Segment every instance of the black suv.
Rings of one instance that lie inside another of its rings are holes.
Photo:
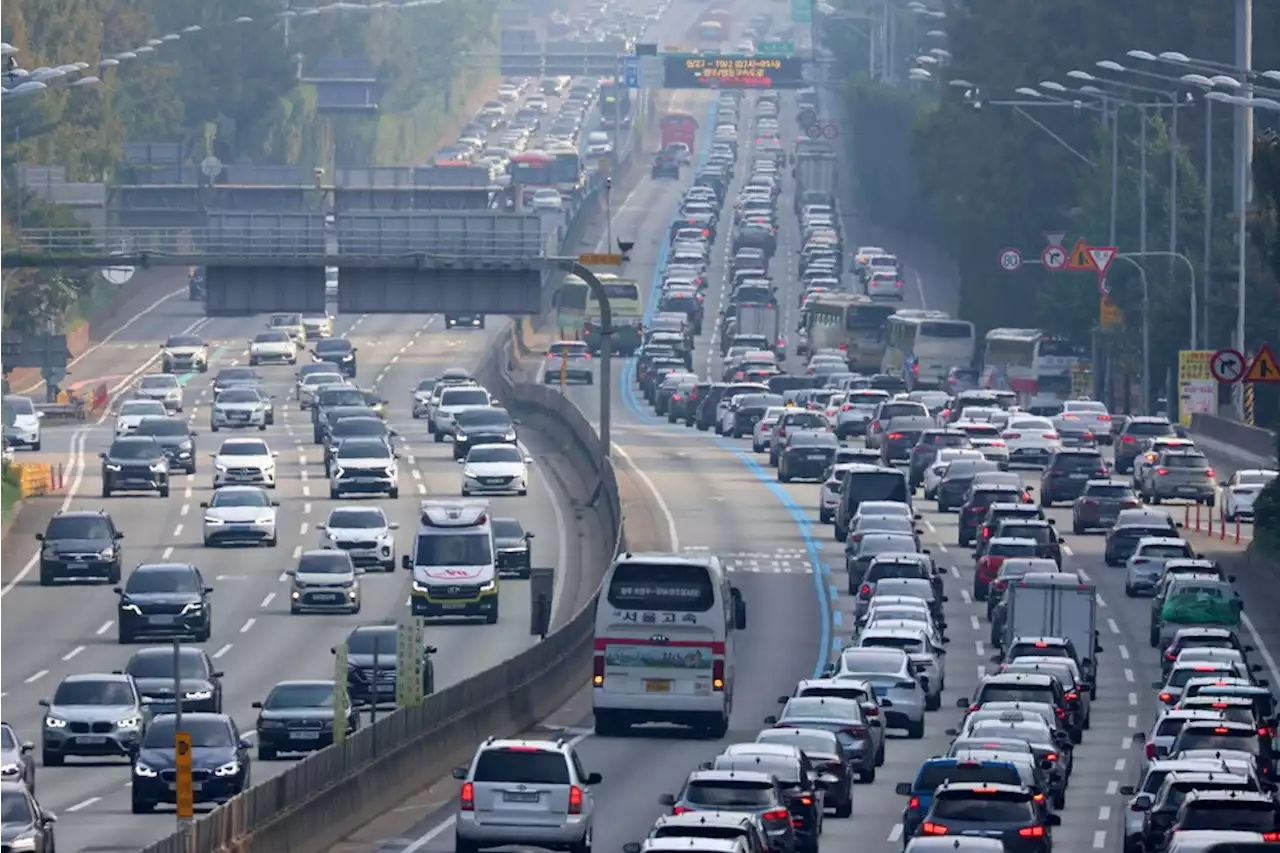
[[[1136,416],[1125,419],[1119,431],[1118,440],[1114,441],[1115,453],[1115,466],[1118,473],[1129,473],[1133,471],[1135,458],[1145,451],[1151,441],[1156,438],[1176,436],[1176,432],[1172,424],[1164,417],[1143,417]]]
[[[515,577],[527,579],[531,576],[532,562],[532,540],[536,537],[532,531],[528,531],[517,518],[495,518],[491,520],[496,556],[497,570],[500,577]]]
[[[1006,517],[1001,520],[993,538],[1013,538],[1034,540],[1037,544],[1037,557],[1053,559],[1060,569],[1062,565],[1062,545],[1064,541],[1053,525],[1053,520],[1046,520],[1010,517]]]
[[[357,373],[357,363],[356,348],[346,338],[328,338],[318,340],[313,349],[313,354],[317,362],[328,362],[334,364],[340,373],[349,378],[354,378]]]
[[[952,429],[926,429],[918,438],[915,446],[911,448],[909,459],[909,485],[913,491],[920,485],[925,472],[936,460],[938,450],[946,448],[967,448],[972,446],[968,434],[962,430]]]
[[[118,612],[118,642],[124,645],[140,638],[190,638],[196,642],[206,642],[211,635],[212,617],[209,596],[213,589],[207,585],[199,569],[195,565],[179,563],[141,564],[131,572],[124,585],[113,588],[119,597]]]
[[[187,421],[180,418],[154,416],[143,418],[133,435],[137,437],[151,437],[159,444],[172,470],[179,469],[189,474],[197,473],[197,464],[195,442],[196,432],[192,431]]]
[[[349,633],[345,642],[348,667],[348,691],[353,707],[372,706],[395,701],[397,693],[397,663],[398,633],[396,624],[370,624],[356,627]],[[438,650],[433,646],[425,646],[423,680],[423,695],[434,693],[434,665],[430,656]]]
[[[99,454],[101,461],[102,497],[108,498],[116,491],[155,491],[163,498],[169,497],[169,462],[163,447],[153,436],[126,436],[115,439],[107,451]]]
[[[121,550],[119,542],[124,536],[118,529],[109,515],[102,511],[60,511],[51,518],[44,533],[35,533],[35,538],[42,543],[40,559],[40,586],[51,586],[60,580],[96,580],[117,584],[121,576]]]
[[[1089,480],[1108,477],[1110,472],[1100,452],[1093,448],[1063,448],[1055,452],[1042,474],[1040,489],[1040,502],[1046,509],[1058,501],[1073,501],[1080,496]]]
[[[1025,493],[1019,486],[1001,485],[980,486],[971,489],[959,512],[958,527],[958,543],[962,548],[972,544],[983,521],[987,515],[988,508],[995,503],[1019,503],[1025,500]]]

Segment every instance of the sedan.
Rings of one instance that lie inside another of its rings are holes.
[[[177,375],[167,373],[149,375],[142,377],[133,394],[136,399],[152,400],[161,402],[166,409],[179,412],[183,412],[183,387]]]
[[[282,681],[274,686],[264,701],[255,701],[252,706],[259,711],[256,726],[258,760],[274,760],[279,753],[311,752],[324,748],[333,742],[335,715],[334,709],[335,683],[330,680],[299,681]],[[348,736],[359,728],[360,713],[349,699],[342,706],[347,709],[345,724]]]
[[[224,803],[244,791],[249,786],[250,770],[249,742],[240,735],[233,720],[224,714],[193,713],[182,716],[183,731],[190,735],[192,773],[203,780],[193,796],[196,803]],[[167,780],[176,774],[174,742],[177,722],[176,717],[167,715],[157,719],[148,728],[133,765],[131,790],[132,810],[136,815],[150,813],[158,803],[176,802],[177,793]]]
[[[463,496],[486,493],[505,493],[514,492],[522,496],[527,495],[529,472],[528,466],[533,464],[533,457],[525,455],[519,446],[507,444],[491,444],[472,447],[465,458],[457,461],[462,467],[461,492]]]
[[[34,792],[36,771],[34,759],[31,754],[34,749],[34,744],[20,740],[12,726],[7,723],[0,723],[0,779],[5,782],[19,782],[25,785],[29,791]]]
[[[789,697],[778,715],[764,718],[766,724],[782,728],[813,728],[847,735],[842,740],[850,764],[860,782],[868,784],[874,782],[876,774],[876,750],[860,704],[857,700],[826,696]]]
[[[1001,436],[1008,447],[1010,464],[1044,465],[1063,444],[1062,439],[1051,421],[1044,418],[1015,417],[1010,420]]]
[[[927,700],[925,690],[911,670],[909,654],[900,649],[874,648],[846,648],[841,652],[839,662],[826,668],[826,676],[840,681],[855,679],[870,683],[882,705],[888,727],[905,729],[910,739],[923,739],[925,731],[925,705]]]
[[[115,435],[118,437],[131,435],[135,433],[142,420],[147,417],[168,417],[168,410],[162,401],[151,399],[134,399],[124,401],[118,410],[115,425]]]
[[[205,510],[203,522],[203,540],[205,547],[230,543],[261,544],[274,547],[278,544],[277,521],[278,501],[272,500],[264,489],[256,486],[226,486],[215,491],[209,500],[201,503],[201,507]]]

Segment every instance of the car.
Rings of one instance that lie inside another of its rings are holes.
[[[389,444],[398,436],[398,432],[375,414],[372,410],[356,407],[342,407],[331,410],[327,420],[325,432],[323,463],[326,477],[331,476],[334,458],[344,441],[357,438],[381,440]]]
[[[1000,436],[1008,448],[1009,464],[1045,465],[1063,446],[1061,435],[1057,431],[1050,419],[1014,414],[1006,425]]]
[[[258,713],[255,725],[258,761],[274,760],[280,753],[300,753],[313,752],[328,746],[334,742],[334,727],[339,714],[335,710],[335,681],[318,680],[288,680],[277,683],[264,700],[251,703]],[[358,730],[361,716],[348,697],[340,706],[345,712],[345,725],[348,736]]]
[[[212,615],[209,597],[213,590],[195,565],[183,563],[139,564],[126,579],[124,585],[112,588],[118,597],[117,614],[117,634],[120,645],[135,642],[140,638],[150,637],[183,639],[189,638],[196,642],[206,642],[212,633]]]
[[[671,853],[682,853],[682,848],[672,845],[687,844],[690,851],[700,849],[702,844],[725,845],[723,853],[770,853],[770,842],[762,820],[754,815],[732,810],[723,810],[658,816],[644,845],[634,843],[622,845],[624,853],[648,853],[659,850]]]
[[[1220,499],[1222,518],[1225,522],[1247,521],[1252,522],[1254,518],[1254,504],[1263,488],[1280,476],[1280,471],[1272,469],[1243,469],[1237,471],[1226,480],[1220,482]]]
[[[414,388],[412,398],[412,419],[419,419],[425,415],[433,392],[439,383],[437,378],[426,378],[418,381]]]
[[[334,318],[326,313],[303,314],[301,318],[308,339],[324,339],[332,336]]]
[[[269,405],[256,389],[242,386],[227,388],[217,393],[210,408],[210,431],[217,433],[219,429],[248,428],[257,427],[261,432],[267,429]]]
[[[938,512],[947,512],[964,506],[966,498],[979,474],[999,471],[999,463],[984,459],[974,459],[953,460],[935,488],[935,499]]]
[[[327,387],[341,387],[346,385],[346,378],[333,369],[333,365],[328,363],[305,365],[297,375],[297,381],[295,385],[295,395],[298,401],[300,410],[305,411],[311,406],[318,391]]]
[[[452,436],[454,416],[465,408],[493,406],[495,402],[487,390],[473,383],[466,385],[444,385],[440,390],[439,399],[432,408],[430,426],[435,442],[442,443],[447,436]]]
[[[361,608],[361,588],[359,576],[364,570],[355,566],[349,554],[341,550],[321,549],[302,552],[299,556],[297,567],[286,572],[291,580],[290,601],[290,613],[295,615],[310,612],[339,612],[357,614]]]
[[[514,492],[522,497],[528,493],[529,465],[533,464],[533,457],[525,455],[523,449],[511,444],[485,444],[472,447],[465,458],[457,460],[462,467],[461,495],[466,496],[476,494]]]
[[[1160,581],[1164,574],[1167,561],[1175,559],[1191,559],[1197,556],[1188,542],[1180,538],[1171,536],[1144,536],[1138,540],[1132,553],[1127,560],[1124,588],[1126,596],[1133,597],[1140,595],[1154,596]]]
[[[553,188],[541,188],[534,191],[529,201],[534,212],[549,212],[558,213],[562,211],[564,206],[564,201],[559,191]]]
[[[1172,772],[1195,772],[1228,774],[1227,764],[1220,759],[1160,759],[1148,761],[1137,785],[1124,785],[1119,787],[1119,793],[1128,799],[1122,812],[1123,853],[1141,853],[1142,848],[1141,841],[1146,812],[1150,808],[1166,777]]]
[[[31,754],[34,749],[34,744],[20,739],[12,726],[8,722],[0,723],[0,784],[9,783],[19,783],[29,791],[34,794],[36,786],[36,766]],[[5,823],[9,822],[6,816]]]
[[[368,707],[394,702],[397,694],[397,666],[398,630],[396,624],[383,622],[356,626],[349,632],[344,643],[347,655],[348,671],[347,689],[353,707]],[[434,664],[430,656],[438,651],[435,646],[425,645],[423,649],[422,687],[424,696],[435,693]]]
[[[925,711],[932,711],[941,707],[942,692],[945,687],[944,647],[935,642],[934,632],[920,624],[886,620],[882,620],[867,625],[861,630],[855,642],[857,648],[898,648],[907,652],[910,658],[912,672],[917,677],[925,691]],[[889,595],[897,594],[892,589],[897,585],[885,580],[884,585],[890,587]]]
[[[132,677],[148,711],[153,716],[165,713],[173,713],[180,702],[184,713],[202,711],[221,713],[223,700],[222,674],[204,649],[182,644],[176,650],[170,646],[157,646],[140,649],[134,652],[121,672]]]
[[[807,728],[787,726],[765,729],[757,735],[755,743],[787,746],[798,750],[814,766],[814,775],[827,774],[831,776],[824,786],[825,801],[835,811],[836,818],[846,818],[852,816],[853,804],[853,786],[857,773],[855,763],[860,758],[837,733],[822,727]],[[729,747],[730,751],[736,749],[746,751],[746,744]]]
[[[805,753],[793,744],[738,743],[727,746],[721,754],[713,758],[708,769],[724,771],[768,772],[772,774],[783,790],[783,802],[790,815],[798,849],[807,853],[817,853],[824,820],[826,800],[823,779],[829,784],[836,777],[821,773]]]
[[[580,382],[589,385],[593,384],[594,378],[589,344],[579,341],[558,341],[552,343],[548,348],[543,370],[543,384],[559,384],[563,378],[566,383]]]
[[[273,362],[289,364],[297,364],[297,344],[288,331],[267,331],[256,334],[249,344],[249,357],[248,362],[250,366]]]
[[[139,381],[133,392],[135,399],[157,401],[161,403],[167,411],[183,412],[183,387],[178,376],[170,373],[144,375]]]
[[[262,379],[255,368],[245,367],[229,367],[221,369],[214,379],[213,390],[215,396],[222,391],[232,387],[260,383]]]
[[[923,488],[923,495],[926,500],[936,500],[937,490],[941,482],[945,478],[951,462],[959,460],[981,460],[986,458],[980,450],[971,448],[941,448],[936,451],[933,461],[922,469],[915,485]]]
[[[189,757],[193,776],[197,774],[202,783],[194,791],[194,802],[222,804],[246,790],[250,783],[250,743],[241,733],[230,715],[200,712],[182,715],[181,730],[190,737]],[[163,715],[152,721],[143,737],[133,764],[130,790],[132,813],[148,814],[160,803],[177,802],[177,791],[170,781],[177,776],[175,742],[178,721],[175,715]]]
[[[198,434],[191,429],[187,421],[177,418],[153,416],[144,418],[134,433],[134,437],[144,437],[153,439],[159,444],[168,463],[171,472],[176,469],[192,475],[197,472],[196,448],[194,440]]]
[[[984,780],[977,782],[946,782],[934,790],[932,804],[920,824],[919,832],[926,836],[976,835],[1000,840],[1006,853],[1052,853],[1051,828],[1061,825],[1061,816],[1052,812],[1046,813],[1038,807],[1032,792],[1021,784],[992,783]]]
[[[262,488],[257,486],[225,486],[214,491],[209,500],[201,502],[200,507],[204,509],[203,528],[203,543],[205,547],[232,543],[259,544],[274,548],[278,543],[277,520],[279,501],[272,500]]]
[[[161,498],[168,498],[170,491],[170,473],[168,459],[163,448],[156,439],[146,436],[126,436],[116,438],[105,452],[98,453],[101,460],[101,496],[106,499],[119,491],[155,491]]]
[[[664,152],[655,156],[651,168],[651,178],[655,179],[662,178],[680,179],[680,162],[678,156]]]
[[[531,531],[526,530],[519,520],[512,518],[493,518],[491,522],[499,577],[530,578],[532,570],[532,544],[535,534]]]
[[[119,541],[125,536],[116,526],[111,516],[102,510],[76,511],[58,510],[50,519],[43,533],[35,533],[35,539],[41,543],[40,556],[40,586],[51,586],[62,580],[97,580],[116,584],[120,581],[122,553]]]
[[[909,655],[900,649],[872,648],[844,648],[837,662],[826,666],[823,677],[841,680],[856,679],[869,683],[884,706],[884,713],[887,727],[905,729],[910,739],[924,738],[926,691],[912,671]]]
[[[171,374],[198,372],[203,373],[208,371],[210,355],[208,346],[199,335],[180,334],[169,336],[161,346],[161,372]]]
[[[1176,450],[1163,450],[1153,464],[1143,467],[1137,489],[1139,493],[1148,503],[1157,505],[1164,499],[1188,499],[1197,504],[1202,504],[1212,507],[1216,504],[1217,485],[1215,481],[1215,472],[1204,455],[1198,451]]]
[[[317,362],[334,366],[341,375],[350,378],[354,378],[358,371],[357,348],[348,339],[339,337],[318,340],[312,350],[312,354]]]
[[[1040,502],[1045,508],[1052,507],[1055,502],[1073,501],[1081,495],[1088,483],[1094,480],[1108,477],[1110,472],[1100,453],[1093,448],[1064,447],[1053,454],[1042,474],[1040,484]]]
[[[330,460],[329,495],[331,500],[337,500],[344,494],[351,492],[364,493],[385,493],[393,500],[399,497],[398,478],[398,455],[386,439],[355,437],[342,440]]]
[[[212,454],[214,470],[211,486],[215,489],[228,485],[261,485],[269,489],[275,489],[277,480],[276,463],[277,452],[272,451],[264,440],[248,438],[226,439],[217,452]]]
[[[935,791],[944,784],[951,782],[970,782],[1021,785],[1022,780],[1017,768],[1011,761],[935,756],[922,763],[913,781],[897,783],[895,790],[897,795],[908,798],[902,817],[902,834],[904,838],[911,838],[917,835],[925,816],[931,809]]]
[[[1119,429],[1115,439],[1115,466],[1118,473],[1129,473],[1133,470],[1135,458],[1141,453],[1145,452],[1149,442],[1158,437],[1175,437],[1176,433],[1172,424],[1165,417],[1139,416],[1129,416],[1119,423]],[[1113,432],[1118,423],[1113,421]]]
[[[281,313],[271,315],[266,327],[270,331],[281,331],[287,333],[299,346],[304,345],[307,341],[306,327],[300,313]]]
[[[346,553],[355,566],[374,566],[385,572],[394,572],[396,564],[396,547],[394,531],[399,529],[399,524],[389,520],[381,507],[355,505],[332,508],[326,522],[316,525],[320,548],[335,548]]]
[[[784,729],[815,729],[845,735],[841,740],[844,751],[845,761],[860,782],[868,784],[874,782],[879,761],[876,741],[872,737],[861,703],[856,700],[834,696],[812,695],[787,697],[779,713],[765,718],[765,724]]]
[[[777,454],[777,482],[788,483],[795,479],[824,479],[839,445],[834,433],[824,430],[801,429],[792,426]]]
[[[29,851],[33,853],[55,853],[55,838],[54,829],[57,818],[52,812],[42,809],[35,797],[33,791],[17,782],[6,780],[0,784],[0,794],[3,804],[3,815],[0,819],[0,827],[6,851]]]
[[[1092,433],[1099,444],[1111,444],[1113,440],[1112,431],[1113,419],[1105,404],[1091,400],[1068,400],[1063,402],[1061,419],[1075,420],[1086,426]]]
[[[143,418],[151,416],[168,417],[168,411],[163,401],[152,399],[131,399],[122,402],[117,412],[114,429],[115,436],[119,437],[133,435]]]
[[[1162,676],[1166,675],[1174,662],[1177,661],[1180,653],[1192,649],[1235,649],[1243,657],[1256,650],[1254,646],[1242,643],[1238,635],[1230,628],[1210,627],[1186,627],[1178,630],[1169,644],[1165,647],[1161,662]]]
[[[1072,532],[1077,535],[1082,535],[1092,530],[1109,528],[1114,524],[1121,511],[1141,507],[1141,502],[1127,483],[1109,479],[1089,479],[1085,483],[1080,495],[1072,502]]]
[[[730,811],[749,816],[761,822],[768,838],[770,853],[797,853],[797,836],[785,804],[785,795],[776,777],[771,773],[748,770],[734,771],[702,769],[690,773],[678,794],[661,794],[657,803],[670,809],[673,815],[680,815]]]
[[[474,447],[481,445],[506,444],[514,446],[518,444],[517,424],[505,408],[491,407],[471,407],[458,410],[454,415],[453,428],[452,456],[455,461],[465,458]]]
[[[131,757],[136,750],[148,717],[141,697],[131,676],[112,673],[85,673],[65,676],[55,689],[51,698],[41,699],[39,704],[45,709],[42,725],[41,762],[46,767],[61,767],[68,757]]]

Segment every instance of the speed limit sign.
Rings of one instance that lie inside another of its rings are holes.
[[[1022,265],[1023,261],[1020,252],[1015,248],[1006,248],[1000,252],[998,259],[998,263],[1003,270],[1007,272],[1016,272]]]

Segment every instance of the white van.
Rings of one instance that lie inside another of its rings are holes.
[[[18,395],[7,395],[2,398],[6,424],[5,437],[8,445],[14,447],[25,446],[37,451],[41,450],[42,444],[41,418],[44,414],[36,409],[33,401],[30,397]]]
[[[592,684],[596,734],[607,736],[625,735],[632,724],[671,723],[693,727],[711,738],[723,738],[727,730],[733,701],[736,632],[746,627],[746,608],[739,590],[730,585],[724,568],[717,557],[652,553],[624,555],[608,571],[597,603]]]
[[[489,502],[485,500],[425,500],[420,503],[420,521],[416,539],[409,554],[403,555],[402,566],[413,573],[410,601],[412,614],[428,617],[483,617],[489,625],[497,623],[499,614],[499,580],[497,572]]]

